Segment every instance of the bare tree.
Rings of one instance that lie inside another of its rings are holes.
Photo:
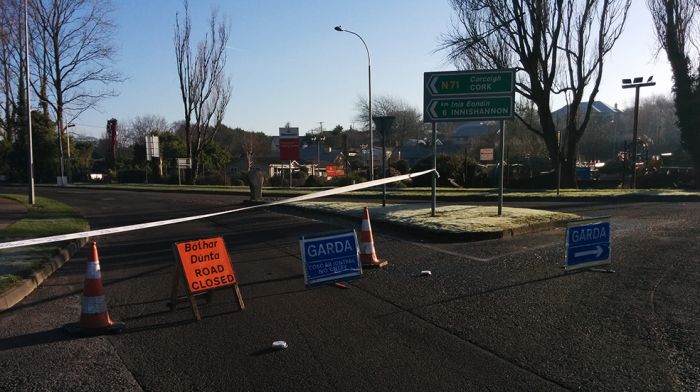
[[[389,96],[378,96],[373,99],[373,116],[394,116],[395,118],[388,143],[389,147],[402,147],[408,139],[421,139],[425,136],[424,133],[425,127],[419,110],[398,98]],[[368,121],[368,103],[367,99],[360,97],[356,105],[357,115],[356,120],[364,123]]]
[[[121,144],[130,146],[137,143],[141,144],[145,143],[145,137],[150,136],[157,135],[163,132],[169,131],[170,127],[167,121],[164,117],[157,115],[145,115],[143,116],[138,116],[128,122],[128,126],[121,131]]]
[[[3,12],[0,16],[0,93],[2,96],[2,101],[0,101],[0,108],[2,111],[2,126],[5,138],[9,140],[13,140],[13,133],[11,129],[11,124],[13,121],[14,103],[14,92],[13,87],[15,76],[12,64],[14,60],[12,48],[14,44],[11,13],[12,15],[11,4],[13,2],[6,0],[0,0],[1,7]]]
[[[111,43],[114,32],[112,9],[109,1],[95,0],[30,0],[34,30],[35,44],[33,50],[33,58],[39,63],[37,76],[39,86],[33,83],[33,90],[42,100],[41,105],[48,105],[55,115],[57,126],[63,135],[64,124],[72,121],[85,111],[96,106],[103,99],[117,95],[116,91],[108,86],[113,83],[121,82],[125,79],[111,68],[115,51]]]
[[[700,35],[700,20],[698,16],[700,9],[700,0],[646,0],[651,12],[660,46],[665,50],[671,66],[674,82],[674,101],[678,123],[681,133],[681,143],[684,149],[691,155],[695,167],[696,181],[696,187],[700,187],[700,113],[698,109],[700,105],[700,64],[691,58],[699,59],[700,51],[697,40]]]
[[[254,168],[255,162],[255,158],[259,155],[261,144],[258,135],[254,132],[244,132],[241,139],[241,148],[247,164],[247,170],[250,171]]]
[[[2,10],[0,17],[0,63],[2,75],[2,87],[0,92],[3,96],[0,106],[3,112],[3,126],[7,138],[10,142],[15,139],[19,127],[26,116],[24,112],[25,107],[25,90],[24,83],[26,72],[24,56],[24,33],[23,12],[20,2],[16,0],[1,0]]]
[[[176,17],[174,43],[180,88],[184,111],[185,140],[187,145],[188,155],[192,160],[193,167],[191,181],[195,182],[203,151],[207,145],[211,143],[218,130],[222,127],[222,123],[231,95],[231,84],[230,79],[226,78],[224,70],[227,61],[226,48],[229,39],[230,27],[224,21],[220,21],[216,11],[212,11],[209,24],[209,31],[203,40],[199,42],[194,54],[190,43],[191,37],[191,26],[188,3],[184,3],[185,12],[182,24],[178,13]]]
[[[464,69],[513,68],[517,71],[516,91],[537,106],[537,121],[532,122],[515,114],[529,130],[543,138],[553,166],[557,167],[558,159],[564,165],[563,180],[566,185],[575,186],[576,147],[588,124],[592,106],[581,107],[584,97],[591,103],[595,100],[603,71],[604,59],[622,32],[631,0],[450,0],[457,15],[454,29],[443,37],[442,49],[448,51],[448,57],[459,67]],[[559,144],[550,106],[553,95],[564,94],[569,107],[562,143]]]

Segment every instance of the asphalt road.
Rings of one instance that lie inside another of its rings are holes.
[[[14,309],[0,315],[0,390],[153,390],[157,391],[266,390],[332,391],[383,390],[538,390],[700,390],[700,265],[700,203],[561,203],[541,202],[516,204],[575,212],[584,215],[612,215],[614,273],[593,272],[565,273],[561,267],[564,249],[563,230],[535,233],[509,239],[469,243],[432,243],[391,231],[374,234],[378,255],[390,261],[388,269],[365,271],[364,278],[347,289],[332,287],[305,290],[298,248],[298,236],[353,226],[353,222],[341,219],[323,222],[308,217],[258,210],[97,239],[104,283],[112,317],[125,322],[128,329],[119,335],[74,339],[60,328],[78,319],[88,246]],[[41,193],[79,208],[95,229],[221,210],[243,201],[240,197],[203,195],[140,193],[41,188]],[[247,308],[240,312],[230,290],[215,291],[211,303],[201,302],[202,321],[194,322],[188,303],[182,302],[173,313],[167,307],[175,263],[171,243],[221,234],[226,241]],[[290,348],[280,352],[269,349],[273,341],[286,340]],[[419,277],[421,270],[431,270],[431,277]]]

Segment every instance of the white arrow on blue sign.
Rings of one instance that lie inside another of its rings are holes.
[[[594,218],[574,221],[567,224],[566,239],[566,248],[565,269],[569,270],[585,268],[589,268],[595,266],[610,263],[611,248],[610,244],[611,232],[610,222],[608,217]]]

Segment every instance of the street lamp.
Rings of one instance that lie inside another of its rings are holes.
[[[368,97],[368,118],[370,137],[370,180],[374,180],[374,171],[373,148],[374,144],[373,141],[372,118],[372,108],[371,85],[371,60],[369,51],[365,41],[360,35],[352,31],[344,29],[340,26],[336,26],[334,29],[339,32],[346,32],[354,35],[358,37],[362,42],[365,48],[367,53],[368,63]]]
[[[60,181],[59,186],[65,186],[65,180],[64,163],[63,138],[63,129],[61,128],[59,123],[56,124],[58,133],[59,150],[60,176]]]
[[[30,85],[29,46],[28,17],[28,1],[24,0],[24,41],[25,39],[24,55],[26,76],[25,81],[25,86],[20,86],[26,88],[26,100],[27,108],[26,113],[27,117],[26,121],[27,127],[27,159],[28,189],[28,202],[31,206],[35,204],[34,173],[33,146],[32,129]]]
[[[632,156],[633,167],[632,174],[632,189],[636,189],[636,173],[637,151],[637,137],[638,122],[639,100],[639,89],[642,87],[654,86],[656,83],[652,81],[654,76],[650,76],[645,83],[642,77],[635,77],[633,80],[629,79],[622,79],[622,89],[635,88],[635,105],[634,112],[633,133]]]

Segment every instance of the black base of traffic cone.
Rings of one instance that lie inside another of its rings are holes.
[[[378,259],[378,262],[376,263],[372,263],[362,264],[362,267],[363,269],[380,268],[384,267],[388,265],[388,261],[383,259]]]

